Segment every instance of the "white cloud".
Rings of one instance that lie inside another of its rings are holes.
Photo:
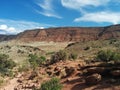
[[[4,31],[5,32],[10,34],[13,33],[17,33],[17,30],[13,27],[8,27],[7,25],[3,24],[4,25],[0,25],[0,30]]]
[[[62,7],[63,6],[67,8],[74,9],[80,11],[81,11],[81,9],[87,6],[93,6],[94,7],[106,5],[107,3],[111,1],[112,0],[61,0]]]
[[[4,30],[7,29],[7,25],[0,25],[0,29]]]
[[[99,23],[106,22],[114,24],[116,24],[120,23],[120,12],[114,12],[104,11],[106,12],[101,12],[91,13],[87,13],[85,14],[81,17],[75,19],[74,21],[77,22],[83,22],[81,21],[89,22],[87,21],[91,22],[94,22]]]
[[[36,27],[36,29],[45,29],[45,27]]]
[[[53,17],[61,19],[62,17],[55,12],[53,5],[53,0],[44,0],[44,2],[43,3],[39,2],[37,2],[37,5],[42,8],[43,11],[35,10],[37,13],[50,17]]]
[[[24,32],[22,31],[32,29],[38,28],[42,29],[48,27],[54,27],[54,25],[44,24],[35,22],[27,21],[11,20],[7,19],[0,19],[0,29],[2,32],[5,31],[7,35],[8,34],[16,34],[20,32]]]
[[[43,27],[39,27],[37,28],[44,29],[44,27]]]

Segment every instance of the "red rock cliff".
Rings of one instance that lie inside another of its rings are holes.
[[[18,34],[16,38],[23,41],[52,41],[57,42],[72,41],[87,41],[91,40],[104,39],[116,38],[120,38],[120,25],[111,25],[113,26],[101,27],[66,27],[54,28],[42,29],[30,30],[23,32],[19,34]]]

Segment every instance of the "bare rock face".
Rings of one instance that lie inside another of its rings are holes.
[[[113,26],[101,27],[67,27],[53,28],[43,29],[31,30],[20,33],[16,36],[16,39],[24,41],[49,41],[47,42],[52,41],[56,42],[77,41],[88,41],[92,40],[105,39],[116,38],[120,38],[120,25],[111,25]]]
[[[100,80],[101,82],[101,75],[96,73],[91,75],[87,77],[86,77],[85,81],[87,85],[92,85],[97,84]]]

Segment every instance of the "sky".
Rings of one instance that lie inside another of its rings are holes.
[[[28,30],[40,28],[41,29],[53,27],[69,27],[67,26],[74,27],[85,27],[102,26],[106,26],[120,23],[120,0],[0,0],[0,34],[15,34],[25,31],[23,30]]]

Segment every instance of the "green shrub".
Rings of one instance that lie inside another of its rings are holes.
[[[38,66],[37,62],[38,58],[38,56],[33,54],[30,54],[29,57],[29,61],[30,65],[34,68]]]
[[[46,59],[44,56],[40,56],[40,57],[34,54],[30,54],[29,56],[29,60],[30,64],[33,68],[37,67],[45,63]]]
[[[102,51],[99,51],[97,55],[97,59],[104,61],[119,60],[120,60],[120,53],[114,52],[110,50],[105,50],[107,51],[100,50]]]
[[[14,61],[10,60],[9,61],[9,56],[5,54],[0,54],[0,72],[3,76],[6,75],[8,76],[9,71],[11,73],[13,71],[11,71],[16,65],[16,63]]]
[[[11,60],[8,60],[4,63],[6,63],[5,66],[5,67],[9,69],[13,69],[14,66],[15,68],[16,64],[15,62]]]
[[[58,52],[57,52],[53,55],[52,55],[51,59],[51,63],[55,63],[61,60],[64,61],[67,59],[67,53],[65,51],[61,50]]]
[[[57,78],[53,78],[49,81],[44,82],[46,83],[42,83],[41,88],[38,90],[61,90],[62,89],[62,85],[60,84],[60,80]]]
[[[38,62],[40,62],[40,64],[44,64],[45,60],[46,62],[46,57],[42,56],[40,56],[40,58]]]

